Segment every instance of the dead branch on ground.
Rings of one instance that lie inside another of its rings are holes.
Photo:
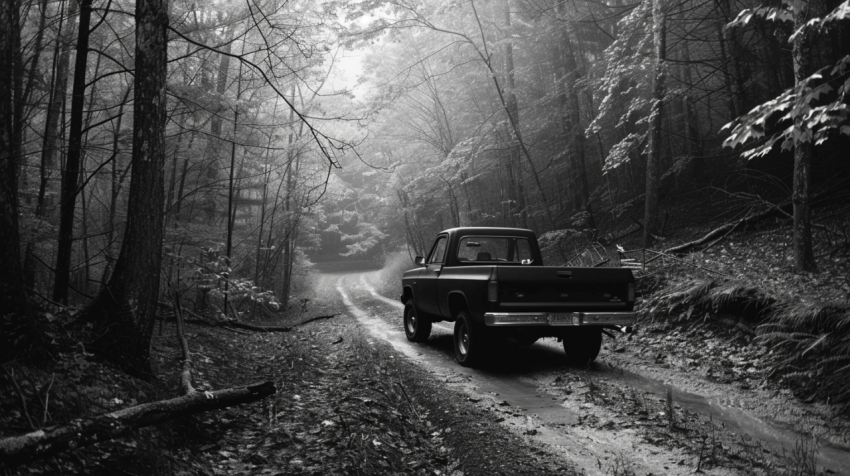
[[[330,315],[323,315],[307,319],[289,327],[285,326],[256,326],[230,320],[226,321],[219,325],[226,327],[233,327],[250,330],[261,332],[289,332],[298,327],[315,321],[334,318],[338,314],[334,314]]]
[[[125,436],[135,429],[168,421],[180,417],[257,401],[276,393],[275,382],[268,381],[241,387],[236,387],[210,392],[197,392],[192,385],[191,356],[184,331],[184,320],[176,291],[174,307],[159,303],[174,310],[177,323],[177,338],[180,343],[182,354],[182,370],[180,376],[181,396],[173,399],[142,404],[91,418],[74,421],[70,424],[41,429],[19,436],[0,439],[0,468],[7,468],[72,449]],[[240,327],[245,326],[254,330],[265,328],[233,322],[226,322],[222,325]],[[318,316],[300,324],[334,316]],[[24,405],[29,424],[35,428]],[[212,325],[203,319],[204,324]]]
[[[793,218],[793,205],[790,199],[777,204],[772,203],[755,194],[741,192],[733,193],[717,189],[735,198],[744,199],[755,202],[759,205],[766,205],[767,209],[755,214],[748,212],[746,216],[736,222],[729,222],[713,230],[706,235],[699,239],[664,250],[664,253],[684,254],[689,252],[709,249],[725,238],[742,225],[747,225],[775,215],[780,215],[786,218]],[[822,205],[832,192],[839,188],[835,186],[812,195],[810,199],[813,207]],[[822,225],[812,223],[813,227],[833,231]],[[704,248],[699,247],[713,240],[715,240]]]
[[[211,392],[197,392],[172,399],[142,404],[91,418],[78,420],[64,426],[57,426],[46,428],[19,436],[0,439],[0,468],[7,468],[76,448],[125,436],[136,429],[161,423],[180,417],[257,401],[276,393],[275,383],[269,381]]]

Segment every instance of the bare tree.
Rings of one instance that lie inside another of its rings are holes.
[[[0,259],[3,263],[4,270],[0,275],[0,308],[3,314],[29,315],[29,309],[22,280],[19,226],[18,221],[18,175],[20,156],[20,144],[15,144],[13,96],[8,93],[14,89],[13,62],[14,45],[20,34],[18,19],[18,3],[14,0],[3,0],[0,4],[0,91],[4,91],[0,98]],[[13,351],[9,345],[3,345],[7,353]]]
[[[82,0],[80,4],[79,31],[76,52],[69,136],[69,148],[62,179],[59,232],[59,238],[56,262],[56,274],[53,293],[53,300],[62,303],[67,303],[70,277],[75,210],[79,184],[80,166],[83,144],[83,111],[85,99],[87,60],[89,49],[90,23],[92,8],[92,0]]]

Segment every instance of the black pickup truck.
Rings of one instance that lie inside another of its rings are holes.
[[[427,258],[416,256],[415,261],[418,267],[403,274],[404,330],[409,341],[420,342],[428,340],[433,322],[445,321],[454,322],[454,344],[456,359],[463,367],[481,364],[496,344],[509,338],[528,346],[543,337],[555,337],[562,342],[567,356],[576,364],[584,364],[597,358],[601,345],[602,329],[632,326],[637,318],[634,312],[635,282],[631,270],[624,268],[587,268],[544,266],[535,233],[529,229],[469,227],[449,229],[439,234]]]

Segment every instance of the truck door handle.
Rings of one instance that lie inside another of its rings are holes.
[[[572,276],[572,271],[568,270],[564,271],[557,271],[557,274],[559,278],[571,278]]]

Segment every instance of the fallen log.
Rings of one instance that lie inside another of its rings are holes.
[[[205,325],[203,326],[229,328],[234,331],[237,328],[261,332],[291,332],[296,328],[311,322],[337,317],[337,314],[332,314],[313,317],[300,322],[292,326],[256,326],[229,319],[225,320],[211,321],[203,319],[185,319],[182,321],[186,324]]]
[[[715,245],[737,229],[741,225],[750,224],[776,214],[782,215],[788,218],[792,218],[793,204],[791,200],[786,200],[779,204],[773,204],[764,200],[756,196],[763,204],[769,205],[768,209],[756,214],[746,216],[738,221],[727,223],[713,230],[706,235],[699,239],[664,250],[664,253],[686,253],[710,241],[715,240],[705,248],[705,250]],[[813,207],[826,203],[830,195],[836,190],[840,189],[839,186],[834,186],[829,189],[820,192],[811,196],[811,201]],[[846,180],[839,183],[842,187]]]
[[[723,235],[721,238],[726,236],[733,231],[744,222],[744,218],[735,223],[727,223],[713,230],[701,238],[684,244],[672,247],[664,251],[665,254],[679,253],[681,254],[686,253],[708,242],[721,235]]]
[[[183,309],[182,312],[196,317],[195,319],[183,319],[183,323],[188,324],[204,325],[212,327],[223,327],[238,328],[260,332],[290,332],[297,327],[316,321],[321,320],[335,318],[337,314],[317,316],[300,322],[292,326],[258,326],[242,323],[233,319],[208,320],[190,311]],[[170,309],[175,309],[171,304],[159,302],[159,305]]]
[[[750,224],[778,213],[787,215],[785,208],[791,207],[791,203],[787,202],[782,204],[773,206],[759,213],[749,214],[736,222],[727,223],[711,231],[701,238],[696,240],[666,249],[663,253],[668,254],[683,254],[691,251],[705,244],[714,240],[707,248],[713,246],[726,237],[742,225]]]
[[[19,436],[5,438],[0,441],[0,467],[6,468],[25,463],[37,458],[41,458],[102,441],[110,440],[124,436],[136,429],[161,423],[180,417],[257,401],[276,393],[276,388],[273,382],[267,381],[260,383],[210,392],[196,392],[173,399],[147,403],[86,419],[77,420],[68,425],[45,428]]]

